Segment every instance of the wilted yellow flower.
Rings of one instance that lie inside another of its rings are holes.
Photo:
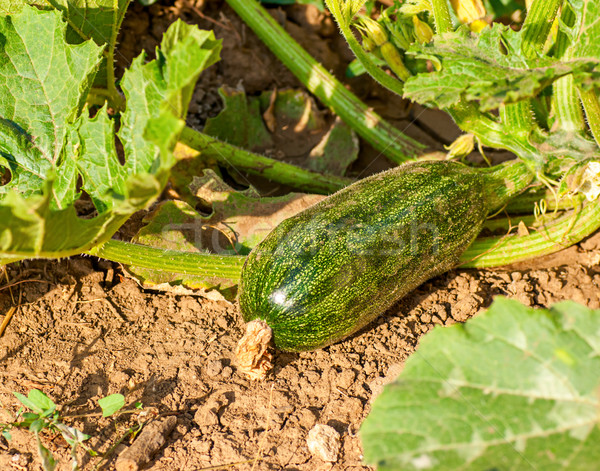
[[[447,159],[461,158],[466,156],[473,151],[474,147],[474,134],[464,134],[459,136],[455,141],[448,146],[445,146],[445,149],[449,151],[447,155]]]

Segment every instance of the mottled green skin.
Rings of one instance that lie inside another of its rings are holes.
[[[330,344],[356,331],[391,307],[397,300],[426,280],[455,266],[461,254],[479,233],[488,212],[484,189],[486,182],[481,174],[459,163],[447,161],[430,161],[409,163],[360,181],[338,192],[280,224],[249,255],[242,273],[240,288],[240,307],[245,320],[262,319],[272,328],[276,347],[290,351],[310,350]]]

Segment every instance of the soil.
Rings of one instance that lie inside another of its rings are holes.
[[[600,233],[556,255],[498,270],[454,270],[422,285],[383,316],[351,338],[318,351],[296,354],[278,353],[273,373],[266,381],[250,382],[237,372],[231,355],[244,327],[235,304],[203,297],[144,290],[116,264],[86,256],[58,261],[27,261],[5,267],[6,286],[0,286],[0,315],[18,306],[0,342],[0,424],[12,421],[19,405],[12,393],[40,389],[58,404],[65,422],[92,436],[86,444],[98,452],[113,450],[103,469],[114,469],[116,457],[131,441],[118,442],[130,428],[144,421],[176,417],[176,426],[146,467],[156,470],[236,469],[241,470],[368,470],[362,463],[358,431],[374,397],[401,372],[404,360],[415,351],[420,337],[435,327],[463,322],[489,306],[496,295],[513,297],[529,306],[544,307],[568,298],[593,308],[600,308]],[[271,89],[301,86],[221,1],[177,2],[173,4],[132,5],[120,35],[121,67],[143,48],[151,53],[168,25],[178,17],[214,31],[225,42],[221,61],[204,74],[195,93],[187,124],[199,127],[222,107],[216,91],[223,83],[233,87],[241,84],[249,94]],[[366,101],[402,129],[438,150],[458,134],[445,116],[410,107],[363,79],[346,82]],[[311,7],[295,6],[271,11],[297,39],[341,78],[350,56],[330,20]],[[10,443],[0,437],[0,470],[41,470],[34,434],[26,430],[13,429]],[[341,449],[335,462],[325,462],[308,450],[307,434],[317,423],[331,426],[341,435]],[[350,172],[357,178],[391,165],[363,144],[360,159]],[[113,392],[126,395],[128,412],[116,417],[101,418],[97,400]],[[41,439],[59,461],[59,469],[70,469],[70,448],[60,435],[42,432]],[[79,451],[83,469],[92,469],[99,460]],[[144,406],[135,410],[136,401]]]

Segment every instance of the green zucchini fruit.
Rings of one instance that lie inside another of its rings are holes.
[[[403,296],[425,281],[456,266],[460,256],[478,235],[487,216],[530,183],[533,177],[523,164],[516,162],[488,169],[475,169],[454,161],[419,161],[405,164],[354,183],[281,223],[249,254],[241,274],[239,304],[244,320],[249,323],[247,334],[237,347],[238,363],[243,371],[260,378],[270,366],[265,344],[272,336],[276,348],[288,351],[311,350],[328,345],[353,333],[387,310]]]

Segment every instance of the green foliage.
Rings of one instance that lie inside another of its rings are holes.
[[[329,127],[323,118],[312,97],[302,90],[265,91],[258,97],[247,97],[244,91],[223,87],[219,91],[224,103],[224,109],[215,117],[207,119],[203,133],[244,149],[259,151],[274,147],[277,135],[280,140],[294,140],[296,144],[295,152],[308,154],[306,160],[298,164],[313,171],[333,175],[344,175],[347,168],[358,156],[358,141],[354,132],[350,127],[338,119]],[[319,143],[314,140],[315,136],[323,135]]]
[[[536,96],[554,81],[568,74],[573,75],[576,84],[598,82],[600,78],[600,71],[598,60],[592,58],[564,61],[542,56],[529,59],[522,54],[523,38],[521,34],[501,24],[493,24],[492,28],[486,28],[478,35],[474,35],[466,28],[461,28],[457,32],[436,36],[433,43],[424,45],[416,43],[407,51],[419,58],[431,60],[437,69],[433,72],[417,74],[406,81],[404,88],[404,96],[428,106],[444,108],[466,101],[478,102],[479,108],[484,111],[496,108],[505,103],[511,103]]]
[[[598,58],[600,55],[600,25],[598,21],[600,14],[600,5],[597,1],[591,0],[570,0],[565,3],[565,8],[569,8],[574,14],[576,18],[572,26],[564,23],[560,24],[560,30],[566,33],[570,40],[573,57],[581,58],[586,57],[593,57]]]
[[[417,352],[407,360],[404,370],[395,382],[387,386],[374,403],[371,413],[362,426],[361,433],[366,460],[381,470],[471,470],[494,469],[499,471],[512,469],[593,470],[600,457],[596,444],[600,436],[598,418],[600,375],[600,313],[571,302],[560,303],[548,310],[527,308],[516,301],[498,298],[488,311],[462,325],[434,329],[422,339]]]
[[[3,436],[8,440],[12,439],[9,430],[14,427],[27,428],[36,435],[37,449],[44,471],[52,471],[56,468],[57,463],[52,454],[43,444],[39,433],[45,429],[60,434],[71,447],[72,470],[80,469],[77,454],[78,447],[84,447],[92,456],[97,455],[83,443],[91,437],[74,427],[66,425],[63,418],[57,410],[56,404],[45,394],[37,389],[32,389],[27,396],[20,393],[14,393],[17,399],[32,412],[24,412],[20,409],[14,421],[8,424],[0,424]],[[125,398],[120,394],[113,394],[98,400],[103,412],[103,418],[113,415],[125,405]]]
[[[116,44],[117,34],[131,0],[53,0],[51,4],[53,8],[62,13],[63,18],[67,21],[68,25],[66,33],[66,39],[69,44],[79,44],[90,38],[99,46],[104,48],[105,56],[99,65],[99,69],[94,79],[94,85],[100,87],[111,86],[112,70],[107,67],[108,62],[112,64],[113,50]],[[0,15],[13,15],[22,11],[28,4],[42,9],[48,9],[50,2],[43,0],[0,0]]]
[[[201,176],[194,177],[190,187],[195,198],[209,214],[202,215],[184,201],[164,201],[155,210],[144,218],[145,226],[134,236],[134,242],[142,244],[147,248],[154,247],[186,254],[188,259],[201,254],[209,258],[209,253],[224,255],[221,259],[228,260],[233,267],[237,265],[238,270],[221,270],[221,275],[204,273],[200,274],[187,271],[171,272],[164,269],[164,263],[158,269],[132,264],[127,270],[146,286],[151,287],[168,283],[194,289],[218,289],[226,299],[235,300],[243,257],[231,257],[238,255],[246,255],[273,229],[285,219],[294,215],[300,210],[320,200],[322,196],[293,193],[275,197],[261,197],[253,187],[243,191],[235,191],[211,170],[205,169]],[[219,260],[213,256],[215,263]],[[205,260],[203,267],[208,266]]]
[[[215,117],[208,119],[204,128],[204,133],[229,143],[249,150],[264,149],[272,144],[272,139],[261,117],[259,100],[253,99],[247,99],[245,92],[238,90],[222,87],[219,92],[224,104],[223,110]]]
[[[124,407],[125,403],[125,399],[123,395],[119,394],[112,394],[98,400],[98,403],[102,410],[102,416],[105,417],[111,416]]]
[[[488,13],[493,15],[495,19],[496,18],[505,17],[509,17],[517,10],[524,10],[524,2],[516,0],[484,0],[484,4]]]
[[[24,5],[21,12],[9,17],[0,17],[0,32],[5,39],[1,46],[0,78],[13,92],[0,102],[0,168],[10,171],[10,181],[0,188],[0,264],[31,257],[60,257],[83,252],[107,240],[134,212],[147,206],[161,193],[174,160],[172,150],[184,122],[179,118],[185,115],[194,84],[202,70],[217,61],[220,45],[211,33],[200,31],[179,21],[170,27],[163,40],[157,60],[146,63],[142,54],[125,73],[121,83],[128,105],[122,114],[118,138],[124,150],[124,165],[119,161],[114,121],[103,106],[93,117],[83,106],[101,59],[101,49],[90,40],[74,46],[64,41],[67,27],[57,10],[43,11]],[[84,218],[75,210],[75,203],[83,196],[76,183],[80,177],[82,181],[81,189],[91,197],[96,211]]]

